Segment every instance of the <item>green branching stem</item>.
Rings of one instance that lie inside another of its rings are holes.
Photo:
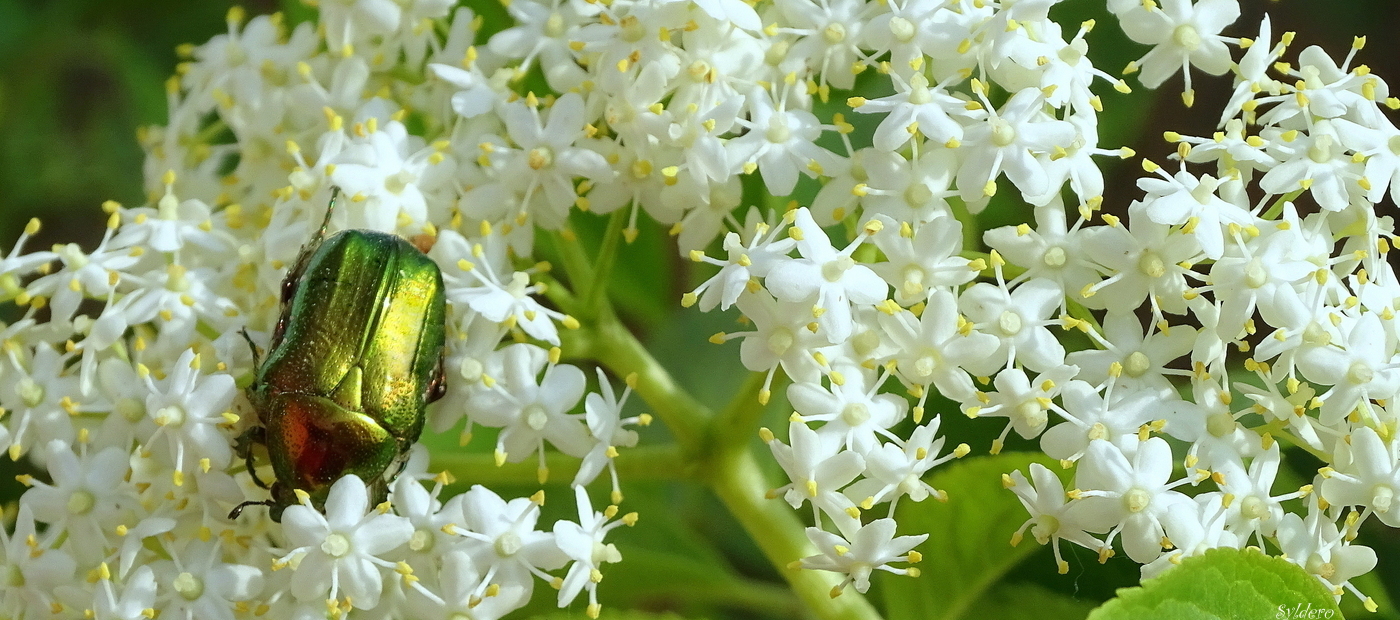
[[[833,599],[831,595],[842,579],[834,573],[789,568],[794,562],[816,553],[797,514],[782,502],[766,497],[772,485],[766,480],[751,446],[764,406],[758,402],[765,378],[761,372],[751,375],[731,401],[718,415],[685,390],[618,318],[609,301],[606,289],[624,219],[614,215],[594,261],[573,234],[545,235],[556,247],[570,287],[566,289],[550,278],[544,295],[580,321],[579,328],[561,332],[562,349],[569,358],[596,360],[616,377],[637,376],[633,388],[676,440],[661,453],[647,453],[643,447],[621,452],[617,464],[637,462],[650,473],[620,473],[629,478],[663,476],[694,479],[712,489],[786,580],[794,594],[817,620],[880,620],[880,613],[861,595],[850,588]],[[443,463],[450,470],[491,470],[484,456],[462,455],[458,459],[478,459],[483,462]],[[508,466],[495,471],[514,480],[530,480],[534,466]],[[562,459],[556,468],[566,476],[570,468]],[[551,476],[557,466],[550,462]]]
[[[619,209],[611,214],[598,255],[591,285],[587,288],[582,300],[585,313],[589,316],[597,316],[606,297],[605,293],[609,282],[609,278],[616,261],[619,243],[623,236],[623,229],[627,221],[627,209]]]
[[[1277,218],[1282,212],[1286,204],[1298,198],[1305,191],[1300,189],[1283,195],[1278,198],[1260,218],[1270,220]]]
[[[711,488],[759,546],[770,562],[777,567],[798,599],[820,620],[879,620],[880,614],[864,597],[849,588],[834,600],[830,595],[842,578],[832,573],[788,568],[794,561],[818,553],[805,536],[805,527],[791,508],[766,496],[771,486],[765,478],[752,451],[747,448],[763,409],[757,399],[764,380],[761,374],[752,375],[721,415],[716,415],[677,384],[673,378],[617,318],[606,303],[596,322],[566,334],[565,349],[571,356],[595,359],[617,376],[637,375],[635,390],[674,435],[682,457],[672,470],[696,478]],[[664,463],[654,466],[659,470],[673,467]]]

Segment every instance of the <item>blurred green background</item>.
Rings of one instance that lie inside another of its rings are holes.
[[[75,241],[90,249],[100,237],[104,218],[97,207],[108,198],[133,206],[142,202],[141,153],[135,142],[136,127],[165,122],[164,80],[174,71],[177,44],[202,42],[225,29],[224,15],[233,3],[220,0],[0,0],[0,113],[0,252],[6,252],[29,217],[42,216],[46,227],[29,249],[46,248],[53,243]],[[626,533],[644,547],[694,555],[699,566],[723,565],[733,577],[730,603],[750,600],[749,611],[734,617],[784,617],[793,612],[773,572],[746,541],[734,537],[737,527],[713,497],[689,484],[647,490],[640,481],[628,495],[658,505],[643,514],[673,514],[658,527]],[[1357,57],[1383,78],[1400,76],[1400,42],[1393,25],[1400,22],[1400,3],[1393,0],[1244,0],[1244,16],[1230,34],[1249,35],[1265,10],[1273,16],[1275,32],[1298,31],[1293,53],[1315,43],[1341,57],[1355,35],[1369,35],[1369,46]],[[1128,97],[1105,92],[1102,146],[1126,145],[1161,162],[1171,149],[1160,137],[1166,128],[1201,136],[1212,132],[1230,82],[1196,75],[1197,107],[1191,111],[1180,104],[1180,75],[1155,93],[1140,89]],[[683,382],[719,406],[740,373],[712,369],[733,368],[738,346],[712,347],[703,343],[705,336],[727,326],[731,316],[697,314],[664,301],[633,318],[663,360],[669,360]],[[1066,547],[1071,573],[1057,576],[1046,548],[1011,570],[1001,594],[1022,597],[1020,608],[1035,615],[1034,593],[1049,590],[1072,596],[1084,611],[1137,581],[1137,566],[1120,557],[1101,567],[1091,553]],[[1125,40],[1098,0],[1068,0],[1051,14],[1066,24],[1097,17],[1100,27],[1090,35],[1091,57],[1112,73],[1147,50]],[[659,234],[624,251],[657,274],[667,300],[675,300],[693,275]],[[1377,549],[1381,565],[1364,587],[1388,589],[1392,599],[1400,599],[1400,532],[1370,524],[1362,538]],[[1108,162],[1107,208],[1119,211],[1137,194],[1137,162]],[[944,420],[954,441],[967,441],[981,454],[1001,425],[951,416]],[[627,601],[653,609],[712,614],[718,611],[684,594],[683,582],[669,593]],[[242,3],[251,15],[282,10],[296,22],[312,12],[295,0],[262,0]],[[981,216],[985,227],[1029,219],[1017,209],[993,207]],[[658,570],[633,576],[641,580],[667,579],[665,561],[646,563],[644,550],[635,566]],[[0,497],[13,498],[17,491],[10,475],[0,478]],[[924,580],[953,567],[926,566]],[[672,566],[671,579],[687,580],[685,567]],[[1034,445],[1012,443],[1007,450],[1034,449]],[[674,260],[654,260],[658,252]]]

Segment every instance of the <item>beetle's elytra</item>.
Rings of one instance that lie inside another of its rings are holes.
[[[331,485],[344,475],[355,474],[370,485],[371,497],[381,500],[422,429],[426,404],[442,396],[445,300],[441,274],[436,264],[406,239],[390,234],[352,228],[327,236],[327,227],[339,190],[334,188],[325,223],[304,247],[283,282],[281,314],[263,360],[254,348],[256,372],[247,394],[259,420],[239,441],[239,448],[253,473],[253,443],[265,444],[275,475],[269,500],[239,504],[229,516],[235,519],[246,505],[268,504],[273,519],[278,521],[284,508],[297,502],[296,489],[308,493],[317,507],[322,506]]]

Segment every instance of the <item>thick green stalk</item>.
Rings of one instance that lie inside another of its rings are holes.
[[[683,447],[689,446],[692,471],[711,487],[789,584],[795,594],[819,620],[880,620],[880,615],[864,597],[850,589],[833,600],[831,593],[842,579],[833,573],[786,568],[793,562],[817,552],[805,535],[805,527],[790,507],[765,495],[770,487],[745,439],[762,409],[755,401],[761,382],[751,379],[735,398],[735,402],[718,418],[681,388],[636,338],[607,311],[599,323],[583,330],[591,332],[583,348],[617,376],[637,373],[636,391],[667,425]],[[695,463],[693,458],[704,456],[704,463]]]
[[[585,310],[591,316],[597,316],[606,298],[606,290],[609,284],[609,277],[615,263],[619,244],[623,236],[623,228],[627,220],[627,209],[619,209],[611,214],[594,266],[593,280],[582,299]]]
[[[843,579],[835,573],[789,568],[790,564],[804,557],[816,555],[817,551],[806,537],[805,527],[786,503],[766,497],[768,485],[752,452],[742,449],[715,461],[709,484],[759,546],[765,555],[778,569],[798,598],[821,620],[879,620],[881,616],[865,597],[849,588],[835,598],[830,595]]]
[[[651,354],[614,315],[609,309],[605,309],[598,323],[592,326],[587,348],[589,356],[599,361],[617,376],[625,377],[633,373],[637,375],[635,390],[667,426],[683,449],[691,453],[701,451],[712,412],[677,384],[673,378]]]

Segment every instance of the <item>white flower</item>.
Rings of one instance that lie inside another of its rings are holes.
[[[752,324],[754,331],[727,333],[726,338],[741,337],[740,360],[744,367],[751,371],[768,373],[769,380],[780,365],[785,373],[795,381],[818,381],[823,370],[813,357],[813,352],[830,344],[826,338],[809,329],[811,311],[807,304],[795,302],[779,302],[764,290],[759,292],[741,295],[737,303],[739,309]]]
[[[1278,90],[1278,82],[1267,77],[1267,72],[1284,51],[1292,36],[1288,34],[1276,44],[1271,43],[1272,37],[1271,21],[1266,13],[1260,24],[1258,37],[1249,42],[1248,49],[1233,69],[1236,74],[1234,92],[1222,112],[1220,124],[1223,126],[1243,110],[1247,103],[1253,101],[1259,91]],[[1242,39],[1240,47],[1244,48],[1246,40]]]
[[[321,17],[325,26],[328,46],[333,50],[340,51],[345,47],[369,41],[373,35],[384,35],[396,31],[403,16],[403,7],[392,0],[330,0],[321,9]]]
[[[1395,343],[1389,339],[1376,336],[1383,333],[1381,319],[1373,313],[1366,313],[1359,318],[1343,323],[1345,342],[1321,346],[1313,346],[1303,349],[1296,362],[1303,375],[1310,380],[1333,387],[1317,397],[1323,401],[1320,418],[1323,425],[1334,425],[1359,406],[1364,406],[1372,399],[1390,399],[1400,390],[1400,368],[1395,363]]]
[[[799,173],[813,177],[836,168],[839,160],[833,153],[814,144],[822,132],[822,127],[815,116],[805,109],[788,109],[786,95],[775,104],[767,92],[757,88],[748,94],[749,119],[737,121],[749,130],[743,135],[729,140],[725,145],[730,165],[735,169],[751,170],[754,166],[760,172],[770,195],[785,195],[791,193],[797,182]]]
[[[553,579],[541,571],[562,568],[570,558],[559,548],[554,533],[534,530],[539,514],[539,506],[525,497],[506,501],[486,488],[475,484],[465,495],[463,505],[464,525],[451,529],[466,539],[466,549],[473,563],[484,574],[474,596],[481,598],[490,585],[499,586],[499,592],[491,598],[501,597],[497,603],[511,609],[528,601],[533,590],[535,576],[548,580]]]
[[[907,222],[915,226],[941,218],[951,221],[952,210],[946,199],[958,194],[949,188],[958,165],[957,151],[935,147],[924,151],[909,159],[896,152],[870,151],[863,159],[862,166],[867,182],[856,185],[849,191],[860,199],[864,214],[887,217],[899,222]],[[895,231],[904,230],[902,224]]]
[[[1160,8],[1145,8],[1120,14],[1120,24],[1126,33],[1137,42],[1155,47],[1136,63],[1142,69],[1141,82],[1149,88],[1156,88],[1180,69],[1194,66],[1212,75],[1222,75],[1231,68],[1231,55],[1224,38],[1219,33],[1239,17],[1240,9],[1237,0],[1162,0]],[[1185,88],[1187,93],[1193,93],[1188,70],[1185,75]]]
[[[576,488],[591,483],[605,467],[610,471],[614,502],[620,501],[621,494],[618,485],[618,476],[612,459],[616,454],[616,447],[634,447],[638,440],[637,432],[625,427],[630,424],[646,423],[651,418],[639,416],[625,419],[620,416],[632,389],[630,383],[624,390],[620,398],[616,396],[612,385],[602,369],[598,367],[599,392],[587,394],[585,398],[585,419],[593,439],[597,442],[584,458],[572,483]]]
[[[836,250],[823,230],[817,226],[807,208],[801,208],[797,212],[790,236],[797,240],[797,248],[802,258],[777,262],[769,272],[764,282],[775,297],[784,301],[813,303],[811,312],[829,340],[836,342],[844,341],[853,331],[851,304],[871,305],[883,300],[888,287],[870,268],[856,263],[851,254],[878,228],[867,225],[862,233],[841,251]]]
[[[908,403],[897,395],[877,393],[882,382],[874,377],[874,373],[855,366],[842,366],[839,372],[840,382],[833,378],[829,388],[823,388],[819,383],[795,382],[787,388],[787,396],[790,403],[805,420],[825,422],[817,431],[821,435],[839,438],[844,446],[860,454],[866,454],[878,445],[880,435],[890,435],[887,430],[904,418]]]
[[[1221,306],[1217,331],[1222,339],[1233,340],[1256,311],[1269,325],[1284,326],[1289,322],[1283,317],[1298,313],[1303,304],[1301,294],[1319,267],[1304,257],[1298,248],[1305,247],[1299,235],[1290,228],[1263,234],[1244,244],[1236,243],[1230,245],[1225,256],[1219,258],[1210,271],[1211,283]]]
[[[407,518],[371,509],[365,483],[355,475],[346,475],[334,483],[326,500],[324,515],[313,507],[308,496],[303,495],[300,504],[287,507],[282,516],[283,530],[290,548],[273,567],[292,566],[291,592],[300,601],[337,600],[343,594],[351,599],[351,605],[358,609],[373,609],[378,605],[383,583],[381,568],[395,568],[393,563],[379,557],[409,541],[415,531]]]
[[[958,299],[958,306],[977,331],[994,336],[1000,340],[998,346],[979,361],[969,364],[968,370],[980,376],[990,375],[1002,366],[1011,367],[1018,361],[1031,370],[1043,372],[1064,363],[1065,349],[1047,327],[1058,322],[1049,318],[1063,302],[1063,294],[1058,284],[1049,280],[1038,278],[1020,284],[1012,290],[1003,282],[992,284],[983,282],[974,284]]]
[[[197,245],[203,250],[216,253],[227,252],[228,240],[208,230],[211,226],[211,208],[202,201],[195,199],[180,200],[173,194],[173,183],[166,186],[166,192],[154,209],[142,207],[122,210],[122,214],[128,221],[111,240],[113,246],[121,248],[136,246],[146,246],[158,252],[176,252],[189,243]]]
[[[740,0],[696,0],[695,4],[712,17],[718,20],[726,20],[745,30],[756,31],[762,28],[762,22],[752,6]]]
[[[863,526],[852,535],[849,540],[814,527],[806,528],[808,537],[821,554],[801,559],[801,567],[810,570],[823,570],[848,574],[846,580],[833,590],[833,596],[846,586],[853,584],[858,592],[866,592],[870,585],[870,577],[875,569],[901,575],[918,575],[915,568],[896,568],[889,565],[894,562],[912,562],[911,549],[928,539],[928,534],[912,536],[895,536],[896,524],[894,520],[886,518],[873,521]]]
[[[0,531],[1,570],[5,575],[7,586],[0,594],[0,611],[11,617],[21,617],[27,609],[50,609],[55,588],[72,580],[76,566],[74,559],[61,548],[52,548],[46,543],[53,533],[53,529],[46,532],[43,540],[38,537],[31,506],[21,502],[14,524],[14,531],[8,535]]]
[[[451,98],[452,109],[458,114],[469,119],[491,111],[494,107],[498,94],[492,89],[485,76],[481,75],[474,65],[466,69],[439,63],[428,64],[429,69],[441,79],[459,89]]]
[[[1081,370],[1079,378],[1090,383],[1099,384],[1107,381],[1117,365],[1116,389],[1132,390],[1145,389],[1171,394],[1174,389],[1167,375],[1176,375],[1177,371],[1167,368],[1169,364],[1190,352],[1196,340],[1196,331],[1189,326],[1171,326],[1165,331],[1153,330],[1145,335],[1139,318],[1135,314],[1110,312],[1103,318],[1103,350],[1089,349],[1074,352],[1066,356],[1066,363],[1078,366]]]
[[[866,452],[866,476],[846,489],[845,494],[864,509],[869,510],[874,504],[890,502],[890,517],[894,516],[899,498],[907,495],[911,501],[920,502],[931,496],[943,501],[947,500],[947,493],[934,488],[922,479],[927,472],[938,465],[968,453],[970,449],[964,443],[947,455],[939,456],[946,438],[937,436],[942,416],[935,416],[928,424],[917,426],[907,441],[883,443],[877,448]]]
[[[823,82],[847,90],[853,86],[855,71],[851,68],[863,55],[858,48],[871,6],[860,0],[828,0],[820,2],[809,0],[775,0],[774,4],[791,33],[801,35],[792,45],[788,54],[789,65],[796,65],[800,60]],[[796,71],[801,65],[789,67]]]
[[[346,228],[367,228],[387,232],[409,227],[402,220],[420,229],[428,217],[426,194],[442,181],[434,182],[434,172],[440,176],[453,168],[450,164],[439,166],[446,158],[438,148],[426,145],[421,138],[409,134],[402,123],[392,120],[377,129],[378,121],[372,118],[367,123],[367,135],[359,139],[353,139],[329,162],[335,166],[331,181],[342,188],[353,202],[363,201],[362,207],[352,212],[346,224]]]
[[[148,566],[141,566],[124,581],[119,594],[106,570],[100,572],[102,577],[94,591],[92,605],[93,617],[98,620],[137,620],[152,616],[157,589],[152,569]]]
[[[1246,471],[1240,460],[1236,459],[1216,464],[1214,469],[1222,474],[1224,481],[1219,487],[1233,499],[1227,510],[1227,523],[1232,533],[1242,540],[1248,540],[1250,535],[1257,533],[1261,544],[1264,536],[1273,536],[1285,512],[1280,502],[1307,495],[1302,491],[1276,496],[1272,496],[1272,489],[1281,461],[1281,455],[1278,445],[1274,444],[1271,448],[1254,457]]]
[[[29,295],[50,295],[55,321],[66,321],[73,316],[86,293],[98,297],[109,297],[115,290],[114,273],[118,282],[140,263],[141,252],[127,246],[118,246],[113,243],[113,228],[108,228],[97,248],[85,254],[77,244],[56,245],[53,253],[35,253],[18,257],[12,256],[5,261],[7,266],[17,270],[20,266],[33,267],[47,263],[56,256],[63,262],[63,268],[36,279],[24,288]],[[19,287],[17,281],[10,286]]]
[[[979,392],[972,398],[964,399],[963,410],[971,417],[991,416],[1008,418],[1008,422],[997,439],[993,441],[991,453],[995,454],[1000,452],[1009,431],[1014,428],[1023,438],[1031,439],[1040,435],[1047,426],[1049,409],[1063,388],[1079,371],[1078,366],[1064,364],[1038,376],[1034,385],[1023,369],[1018,368],[1002,370],[993,381],[996,391],[984,394]]]
[[[1130,558],[1139,563],[1148,563],[1161,555],[1164,535],[1162,520],[1175,505],[1191,504],[1191,498],[1171,489],[1191,480],[1187,477],[1174,483],[1168,482],[1172,472],[1171,448],[1164,439],[1153,437],[1138,445],[1131,461],[1119,448],[1104,440],[1096,440],[1091,443],[1076,473],[1076,486],[1083,490],[1079,495],[1082,506],[1077,514],[1081,515],[1090,531],[1110,531],[1105,544],[1111,544],[1114,537],[1121,532],[1125,550]]]
[[[1363,427],[1351,434],[1351,466],[1342,471],[1332,471],[1325,473],[1321,488],[1322,497],[1332,504],[1343,506],[1364,506],[1367,515],[1374,514],[1383,522],[1392,527],[1400,527],[1400,502],[1395,501],[1400,492],[1400,458],[1394,440],[1384,443],[1371,427]]]
[[[1025,269],[1023,279],[1044,279],[1058,284],[1067,295],[1079,296],[1083,290],[1100,280],[1097,270],[1086,254],[1085,230],[1077,225],[1072,228],[1067,227],[1066,217],[1062,206],[1057,199],[1049,205],[1035,210],[1036,229],[1025,225],[1000,227],[983,233],[985,242],[1004,256],[1008,262]]]
[[[779,240],[778,236],[784,229],[780,227],[771,227],[760,223],[749,241],[746,245],[737,233],[729,232],[724,236],[723,247],[728,255],[727,260],[722,261],[705,256],[701,253],[692,253],[691,258],[722,267],[719,272],[682,298],[682,305],[691,305],[698,301],[701,311],[708,311],[718,306],[724,311],[736,302],[754,277],[764,278],[774,266],[782,262],[793,248],[797,246],[797,241],[789,236]]]
[[[505,186],[522,195],[521,205],[544,226],[554,228],[562,227],[564,217],[577,198],[573,178],[580,176],[600,181],[611,178],[614,173],[601,154],[574,144],[584,137],[588,116],[583,100],[577,93],[568,93],[558,99],[550,109],[547,121],[542,121],[538,108],[523,100],[508,104],[503,115],[510,138],[517,148],[501,150],[499,156],[489,157]]]
[[[959,255],[962,248],[962,224],[955,219],[948,217],[937,218],[914,229],[903,224],[897,224],[886,216],[879,216],[885,227],[873,237],[873,241],[889,260],[871,265],[871,269],[894,288],[896,302],[909,305],[929,299],[933,289],[964,284],[975,278],[977,273],[970,267],[970,260]]]
[[[1315,576],[1330,590],[1348,587],[1356,594],[1361,595],[1349,581],[1369,572],[1376,566],[1377,556],[1374,550],[1365,546],[1347,543],[1343,538],[1343,534],[1330,518],[1324,518],[1324,511],[1318,508],[1316,503],[1310,502],[1306,519],[1292,513],[1285,515],[1279,527],[1277,539],[1285,558]]]
[[[964,131],[962,124],[952,116],[977,120],[983,113],[967,110],[966,101],[951,95],[940,85],[931,85],[923,73],[916,73],[907,80],[893,74],[896,94],[874,99],[855,98],[849,103],[857,113],[871,113],[888,112],[874,134],[874,146],[883,151],[893,151],[904,145],[914,134],[908,129],[911,125],[917,127],[918,131],[939,144],[962,140]]]
[[[159,571],[158,582],[165,584],[167,588],[163,603],[157,606],[163,614],[211,620],[234,620],[234,602],[247,601],[262,591],[263,573],[261,569],[247,565],[227,563],[223,562],[221,542],[191,540],[185,543],[184,549]]]
[[[1030,528],[1032,535],[1040,545],[1051,544],[1058,571],[1063,575],[1069,571],[1069,564],[1061,558],[1060,541],[1065,540],[1093,550],[1104,548],[1104,543],[1087,532],[1083,523],[1076,519],[1076,513],[1083,506],[1082,502],[1067,503],[1063,485],[1055,474],[1036,462],[1029,467],[1033,486],[1019,470],[1003,477],[1003,485],[1013,491],[1031,516],[1012,536],[1012,545],[1018,545],[1026,529]]]
[[[1145,212],[1145,205],[1135,202],[1129,209],[1127,226],[1120,225],[1085,228],[1081,241],[1086,255],[1109,270],[1110,277],[1094,286],[1095,301],[1104,304],[1111,312],[1124,313],[1136,309],[1146,300],[1150,302],[1156,316],[1161,313],[1184,314],[1187,310],[1184,293],[1188,286],[1186,278],[1189,270],[1182,267],[1182,263],[1190,263],[1201,253],[1195,235],[1185,234],[1165,224],[1155,222]]]
[[[163,436],[165,440],[162,453],[174,466],[175,485],[182,485],[184,476],[198,464],[204,468],[226,469],[232,458],[230,438],[217,427],[230,422],[229,409],[236,391],[234,377],[224,373],[202,375],[198,358],[193,349],[188,349],[172,365],[172,374],[157,383],[148,374],[144,377],[149,390],[145,405],[146,411],[156,426],[153,433],[141,442],[149,447]]]
[[[1346,151],[1333,131],[1330,122],[1324,119],[1316,122],[1307,134],[1299,134],[1292,141],[1276,140],[1271,142],[1273,153],[1282,162],[1266,173],[1259,181],[1260,188],[1272,194],[1282,194],[1305,188],[1322,208],[1331,211],[1339,211],[1349,206],[1353,194],[1359,195],[1366,189],[1357,183],[1361,176],[1361,168]]]
[[[1137,183],[1149,196],[1143,201],[1145,214],[1156,223],[1170,225],[1185,225],[1182,231],[1194,234],[1206,256],[1213,259],[1219,259],[1224,253],[1223,224],[1253,225],[1253,218],[1242,203],[1248,198],[1239,195],[1237,182],[1218,180],[1208,174],[1198,178],[1183,170],[1172,176],[1158,168],[1159,178],[1142,178]],[[1216,190],[1222,188],[1238,198],[1226,199],[1216,195]]]
[[[1196,496],[1193,502],[1173,505],[1162,518],[1163,527],[1169,540],[1177,549],[1165,553],[1156,560],[1144,565],[1142,569],[1142,579],[1148,579],[1155,577],[1187,557],[1199,555],[1212,548],[1239,548],[1247,538],[1239,536],[1229,529],[1228,512],[1223,505],[1227,496],[1217,491]]]
[[[565,453],[576,456],[584,456],[592,445],[586,427],[580,417],[568,413],[583,396],[585,389],[585,375],[575,366],[549,364],[549,354],[539,347],[522,342],[504,349],[501,378],[492,390],[483,392],[475,403],[469,403],[471,418],[480,424],[503,428],[497,440],[496,455],[497,462],[519,462],[538,452],[542,477],[548,475],[544,463],[544,445],[546,441]]]
[[[966,369],[971,366],[980,366],[999,345],[994,336],[976,331],[965,330],[958,314],[955,296],[945,288],[932,292],[922,315],[916,318],[913,313],[902,309],[898,313],[880,317],[880,325],[898,348],[892,357],[898,374],[908,384],[922,386],[933,385],[945,397],[961,400],[971,396],[975,389]]]
[[[523,59],[519,70],[522,74],[535,62],[539,63],[551,88],[562,93],[575,87],[588,76],[576,61],[570,42],[576,38],[578,29],[587,16],[579,11],[585,4],[564,0],[524,0],[510,4],[508,10],[516,25],[494,34],[487,44],[491,51],[506,57]]]
[[[87,563],[104,556],[113,521],[122,507],[130,501],[131,487],[126,481],[128,452],[115,448],[105,448],[93,456],[81,445],[76,455],[66,443],[56,440],[49,444],[47,462],[52,484],[30,479],[32,486],[21,498],[21,503],[30,507],[36,520],[47,524],[56,531],[63,531],[74,542],[69,548],[80,562]]]
[[[966,128],[959,152],[964,158],[957,175],[957,184],[965,201],[979,201],[995,193],[995,181],[1003,171],[1023,194],[1034,196],[1046,194],[1051,189],[1049,177],[1043,164],[1034,157],[1034,153],[1049,153],[1067,146],[1074,140],[1077,133],[1072,124],[1049,117],[1043,112],[1045,101],[1040,88],[1027,88],[1019,91],[997,112],[983,99],[989,114],[985,121]]]
[[[530,283],[530,273],[518,271],[509,274],[509,281],[497,273],[497,261],[489,259],[474,262],[464,257],[471,255],[474,259],[481,253],[479,244],[469,250],[467,240],[458,233],[448,230],[440,233],[432,254],[440,261],[457,258],[455,265],[443,266],[445,295],[450,302],[465,305],[487,320],[501,324],[507,329],[518,327],[531,337],[557,346],[560,342],[555,321],[572,325],[572,320],[565,314],[542,305],[533,296],[543,291],[542,285]],[[493,243],[493,249],[503,249],[503,244]]]
[[[600,569],[603,563],[613,563],[622,561],[622,555],[613,544],[602,542],[607,533],[619,526],[636,524],[637,513],[631,513],[616,521],[610,521],[616,506],[609,507],[608,512],[594,512],[586,491],[582,486],[575,486],[574,490],[578,509],[579,523],[562,520],[556,521],[553,530],[559,549],[573,561],[559,589],[558,605],[565,608],[585,587],[589,593],[588,616],[596,616],[598,612],[597,585],[602,576]]]
[[[1233,411],[1228,402],[1228,395],[1214,379],[1193,381],[1193,401],[1169,399],[1159,404],[1165,423],[1166,435],[1192,444],[1185,461],[1188,467],[1212,468],[1223,462],[1253,456],[1261,450],[1262,442],[1258,433],[1243,426],[1237,421],[1249,410]]]
[[[1115,398],[1102,395],[1089,383],[1079,380],[1071,380],[1062,387],[1063,408],[1051,407],[1068,422],[1053,426],[1041,436],[1041,446],[1047,455],[1061,460],[1076,460],[1096,440],[1104,440],[1118,446],[1131,446],[1140,427],[1152,420],[1160,403],[1160,398],[1149,392],[1141,391]]]
[[[860,521],[846,511],[855,505],[840,491],[864,471],[865,463],[861,455],[853,451],[842,450],[837,436],[826,439],[803,422],[794,421],[789,424],[789,446],[776,439],[768,442],[774,456],[792,482],[776,489],[793,508],[797,508],[809,500],[812,504],[814,516],[819,516],[818,510],[825,512],[841,527],[858,526]]]
[[[72,356],[60,353],[49,344],[41,343],[34,347],[32,359],[19,366],[9,365],[0,380],[0,403],[11,411],[8,422],[8,454],[13,461],[32,448],[41,453],[54,441],[72,442],[76,434],[70,409],[76,412],[86,399],[75,400],[78,390],[78,381],[60,371]],[[12,354],[9,361],[13,364],[23,358]]]

